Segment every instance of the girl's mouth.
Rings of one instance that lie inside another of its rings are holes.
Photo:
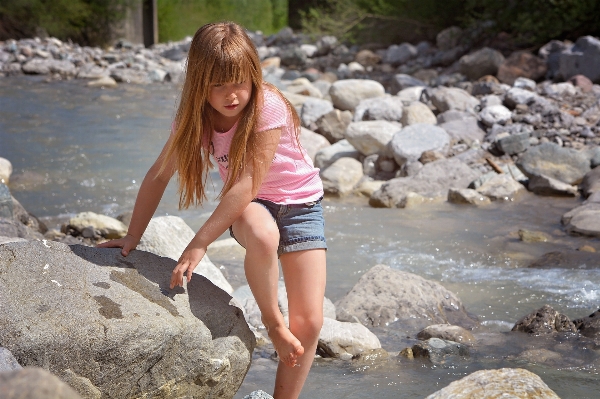
[[[225,108],[229,110],[233,110],[237,108],[239,104],[233,104],[231,105],[226,105]]]

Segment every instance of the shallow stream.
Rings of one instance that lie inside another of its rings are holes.
[[[587,244],[600,250],[600,240],[567,236],[560,224],[560,216],[580,203],[578,199],[548,198],[525,194],[515,202],[499,203],[483,208],[438,204],[427,205],[416,209],[376,209],[368,207],[366,198],[324,199],[324,205],[329,248],[326,295],[334,302],[344,296],[366,270],[377,264],[383,264],[439,282],[459,296],[468,311],[479,316],[483,326],[475,332],[480,343],[469,360],[438,366],[425,362],[403,360],[394,356],[387,362],[368,366],[322,359],[316,362],[302,397],[330,399],[347,398],[422,398],[481,368],[521,367],[537,373],[561,398],[597,398],[600,387],[600,355],[575,337],[533,338],[509,332],[516,320],[547,303],[572,319],[589,315],[598,309],[600,300],[600,270],[527,269],[528,263],[547,252],[562,248],[575,249]],[[0,78],[0,156],[10,160],[14,168],[10,186],[12,194],[31,212],[53,227],[79,211],[90,211],[115,216],[131,209],[144,174],[159,153],[167,137],[177,98],[177,89],[171,85],[125,86],[107,90],[89,88],[81,81],[47,83],[37,77]],[[236,398],[240,399],[255,388],[271,392],[276,363],[257,352],[252,366]],[[193,229],[197,229],[217,205],[213,199],[203,208],[178,211],[175,185],[171,182],[156,215],[180,215]],[[394,354],[416,341],[396,323],[376,331],[385,349]],[[516,358],[524,349],[549,348],[561,354],[562,359],[540,364]],[[520,241],[517,234],[518,229],[542,231],[552,237],[551,242],[527,244]],[[216,190],[221,189],[217,173],[213,175]]]

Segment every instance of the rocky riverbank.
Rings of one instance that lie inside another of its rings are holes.
[[[304,126],[301,139],[320,170],[328,195],[365,195],[373,207],[415,207],[439,200],[481,207],[492,201],[517,201],[524,189],[539,195],[581,196],[585,203],[562,216],[563,230],[570,234],[598,238],[600,228],[598,207],[600,91],[597,78],[599,41],[586,36],[574,43],[551,42],[537,53],[503,54],[495,50],[470,48],[463,32],[453,29],[440,33],[436,43],[402,44],[379,50],[349,48],[329,37],[310,44],[287,29],[270,38],[254,35],[262,59],[266,79],[279,86],[298,109]],[[569,367],[598,364],[598,324],[595,316],[572,320],[547,306],[522,317],[509,334],[482,333],[477,318],[466,310],[458,297],[437,282],[379,265],[368,271],[347,295],[334,303],[326,301],[326,321],[318,348],[322,361],[352,362],[372,367],[389,362],[425,361],[435,365],[484,360],[492,346],[509,346],[514,363],[528,362],[553,366],[567,359]],[[107,50],[83,48],[51,39],[31,40],[0,44],[3,75],[38,73],[53,79],[88,78],[90,84],[107,88],[123,83],[180,82],[187,41],[145,49],[124,43]],[[122,235],[126,231],[127,214],[117,220],[86,213],[73,218],[59,230],[48,229],[18,204],[5,185],[0,184],[0,234],[4,241],[36,241],[2,245],[2,270],[20,270],[0,293],[16,291],[24,265],[43,275],[34,291],[45,293],[65,286],[62,280],[51,277],[45,265],[54,272],[54,264],[41,255],[33,263],[26,254],[53,246],[48,252],[72,252],[80,249],[52,242],[93,245],[99,241]],[[51,370],[87,398],[112,389],[104,373],[86,369],[57,345],[55,358],[46,358],[21,339],[20,324],[6,323],[12,338],[0,341],[17,358],[8,365],[41,366]],[[239,264],[244,251],[233,243],[223,242],[212,248],[199,271],[234,298],[253,334],[261,354],[273,356],[272,348],[261,332],[260,316],[248,289],[233,276],[224,277],[215,264]],[[117,310],[128,319],[143,310],[121,308],[114,286],[150,301],[139,306],[154,309],[153,300],[164,296],[159,282],[149,279],[137,290],[98,278],[98,263],[84,265],[91,286],[85,289],[89,297],[106,297],[85,303],[92,318],[106,327],[122,319],[103,320]],[[176,259],[193,232],[181,220],[155,218],[140,248],[166,258]],[[597,267],[600,263],[592,245],[571,251],[552,252],[532,263],[531,267]],[[46,309],[43,295],[31,302],[31,310],[2,307],[8,320],[28,316],[42,335],[48,327],[39,322],[40,314],[53,314],[52,323],[65,316]],[[382,348],[379,330],[400,323],[414,342],[404,348]],[[497,371],[498,381],[520,381],[544,397],[554,397],[526,372]],[[171,389],[170,382],[154,376],[152,367],[134,371],[146,384],[147,392]],[[105,264],[118,275],[134,267],[143,278],[142,265]],[[174,379],[216,381],[217,375],[179,374]],[[99,370],[123,366],[122,359],[102,359],[97,362]],[[0,180],[10,183],[10,162],[0,159]],[[524,241],[544,240],[543,234],[522,230],[519,238]],[[99,338],[107,347],[121,347],[107,335]],[[57,273],[68,274],[71,262],[61,262]],[[225,369],[218,371],[238,381],[246,372],[227,373]],[[102,258],[102,251],[89,249],[90,259]],[[478,374],[464,384],[493,377]],[[79,330],[73,326],[73,342],[79,342]],[[286,313],[284,289],[279,304]],[[163,242],[165,237],[181,242]]]

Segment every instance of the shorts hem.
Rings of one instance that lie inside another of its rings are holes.
[[[305,240],[298,242],[294,242],[284,245],[280,246],[277,251],[279,256],[285,253],[289,253],[294,252],[315,249],[326,249],[327,251],[327,246],[324,237],[320,239],[313,239]]]

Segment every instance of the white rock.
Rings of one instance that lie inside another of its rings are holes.
[[[400,122],[405,126],[417,124],[429,124],[433,125],[437,124],[437,118],[428,106],[423,103],[416,101],[405,107]]]
[[[339,159],[325,169],[321,171],[320,175],[323,182],[323,186],[325,193],[341,196],[348,194],[354,189],[355,185],[359,182],[363,175],[363,170],[362,163],[353,158],[344,157]]]
[[[342,110],[354,110],[361,100],[368,98],[381,97],[385,95],[385,89],[379,82],[371,80],[351,79],[344,80],[340,80],[333,83],[329,91],[331,97],[335,108]]]
[[[512,114],[509,109],[502,105],[493,105],[485,108],[478,114],[484,124],[490,127],[496,124],[504,124],[511,120]]]
[[[87,227],[93,227],[94,229],[99,231],[102,236],[108,239],[112,239],[124,237],[127,233],[127,227],[123,223],[116,219],[105,215],[101,215],[91,212],[82,212],[69,220],[69,225],[80,232]]]
[[[348,125],[345,136],[349,143],[365,156],[375,154],[385,148],[396,132],[401,131],[401,125],[394,123],[381,120],[367,121],[353,122]]]
[[[368,328],[359,323],[340,322],[330,318],[324,318],[324,323],[320,333],[318,345],[320,349],[329,355],[336,358],[349,359],[365,351],[382,348],[379,339]]]
[[[0,157],[0,183],[7,184],[8,184],[10,177],[12,173],[13,169],[12,165],[10,161],[4,158]]]

